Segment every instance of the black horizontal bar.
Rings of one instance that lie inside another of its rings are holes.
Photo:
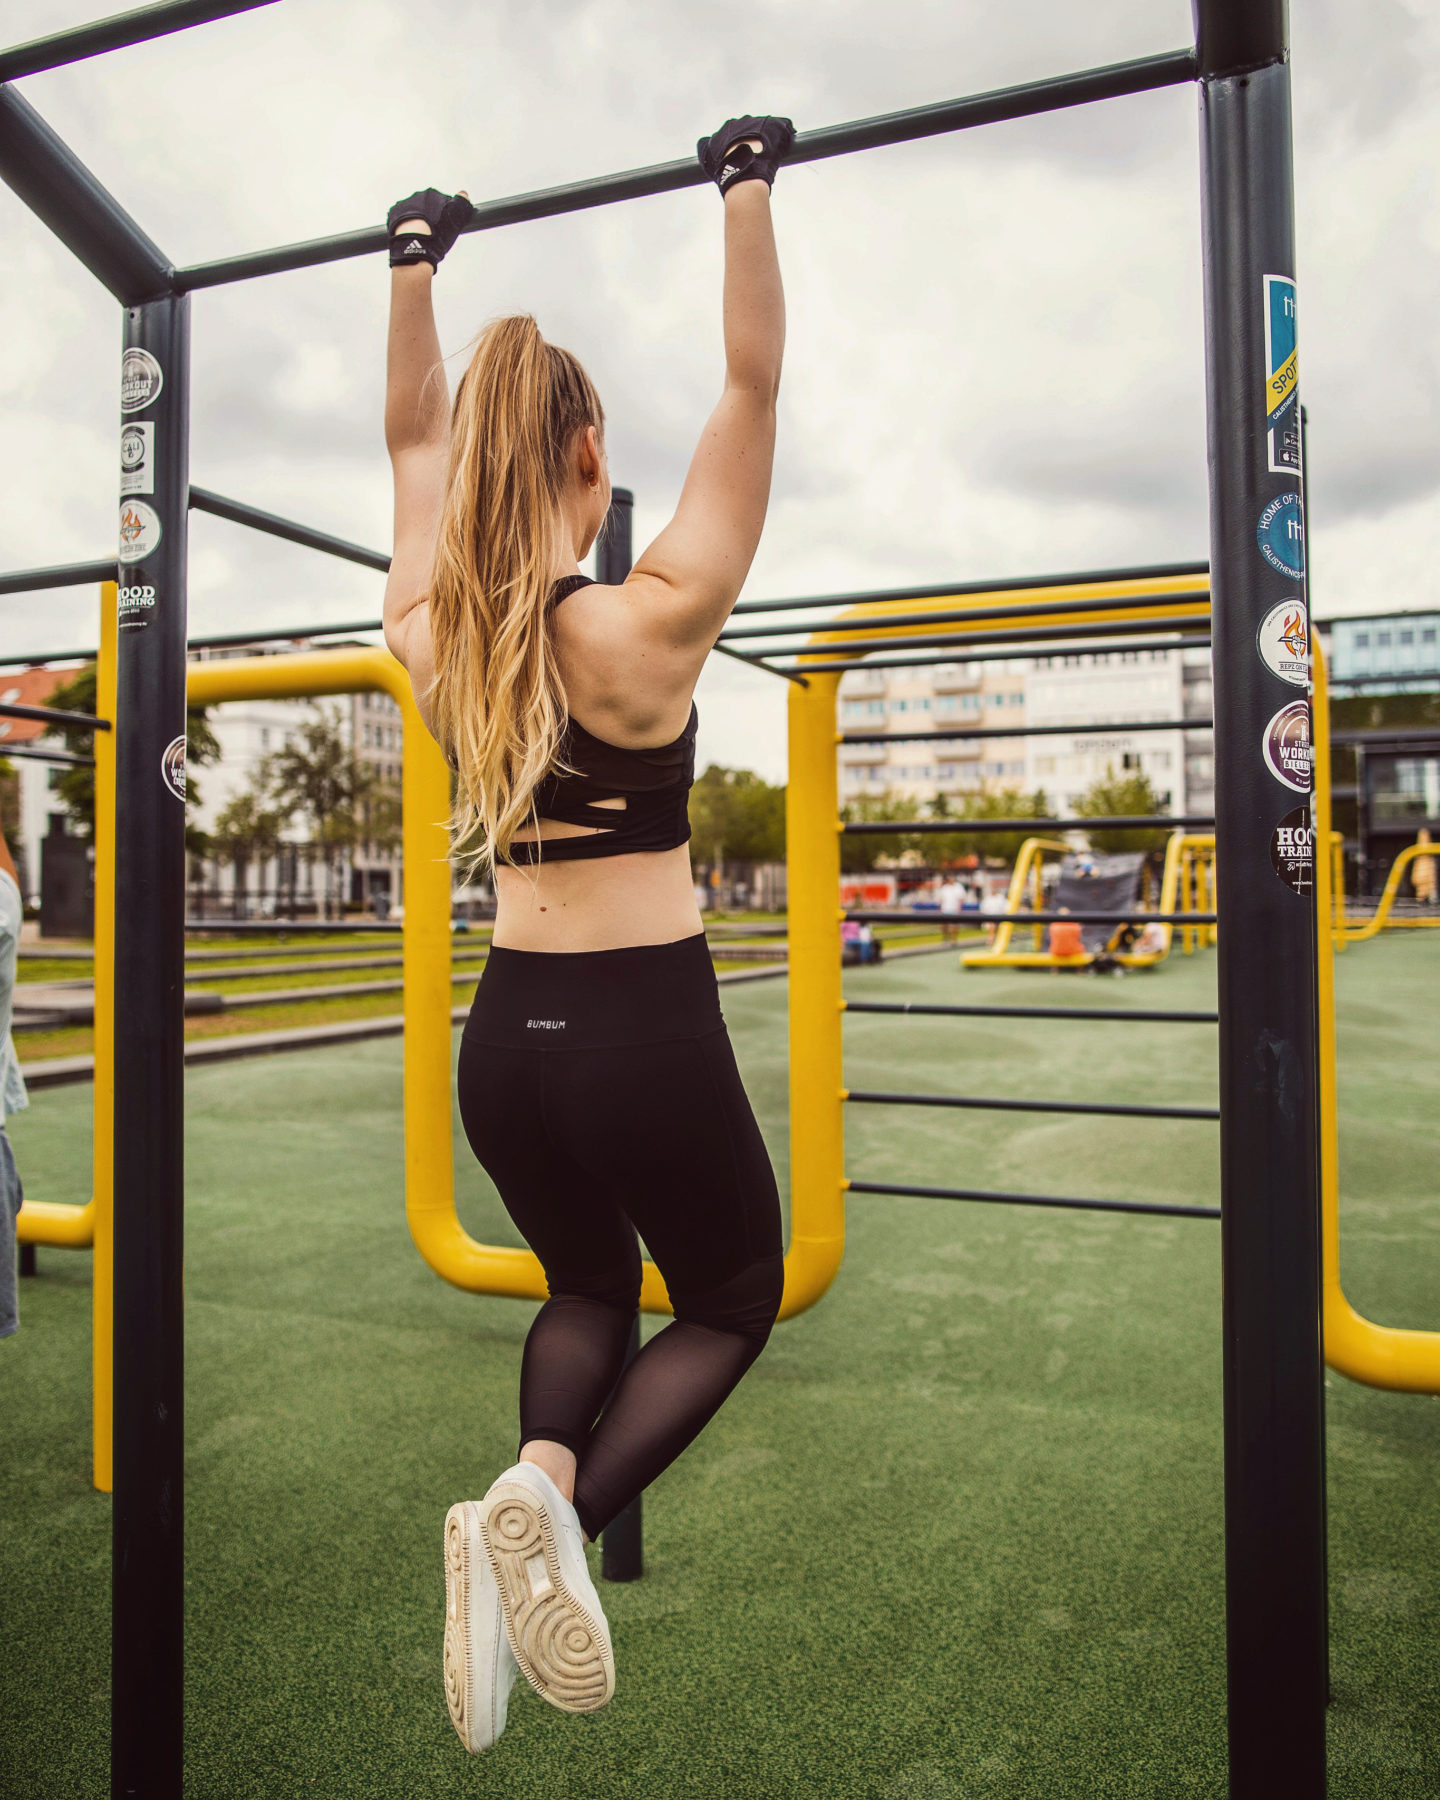
[[[329,636],[345,636],[362,632],[380,632],[383,628],[382,621],[376,620],[329,625],[318,625],[295,630],[255,631],[186,640],[191,651],[214,648],[228,648]],[[14,667],[66,661],[94,661],[98,653],[94,647],[82,649],[25,653],[10,657],[0,655],[0,667]]]
[[[1332,731],[1329,738],[1332,745],[1365,747],[1402,746],[1421,740],[1440,738],[1440,723],[1416,724],[1404,729],[1376,730]]]
[[[929,819],[844,822],[840,828],[847,835],[865,835],[920,833],[1028,831],[1062,831],[1099,829],[1202,828],[1214,826],[1214,817],[1195,815],[1176,816],[1141,815],[1135,816],[1062,819],[1051,818],[973,819]]]
[[[1108,1008],[1042,1007],[846,1001],[844,1011],[854,1013],[947,1016],[1064,1019],[1127,1022],[1129,1021],[1218,1024],[1218,1012],[1166,1010],[1132,1010]]]
[[[55,566],[0,574],[0,595],[50,589],[116,580],[118,563],[115,557],[106,560]]]
[[[721,640],[712,645],[712,649],[748,666],[785,679],[797,685],[808,688],[809,682],[802,676],[790,670],[774,667],[755,656],[744,654],[730,648]]]
[[[1014,655],[1023,656],[1029,647],[1064,640],[1083,640],[1121,638],[1156,629],[1157,623],[1176,630],[1209,631],[1209,615],[1191,615],[1163,621],[1121,621],[1082,625],[1056,625],[985,632],[928,635],[923,637],[863,639],[836,645],[822,644],[812,654],[823,655],[833,649],[853,658],[878,651],[909,647],[909,643],[924,642],[932,648],[955,648],[971,643],[984,646],[1006,643],[1017,645]],[[766,657],[810,655],[804,646],[782,646],[763,653]],[[809,665],[802,662],[790,666],[804,672]],[[968,659],[954,656],[940,660],[962,662]],[[871,621],[881,627],[884,621]]]
[[[16,704],[0,704],[0,718],[10,718],[46,722],[58,725],[72,725],[105,730],[111,729],[111,721],[73,711]]]
[[[73,28],[0,52],[0,82],[9,81],[146,41],[274,3],[274,0],[169,0],[165,4],[152,5]]]
[[[403,922],[358,923],[346,921],[292,920],[239,920],[186,918],[184,928],[187,933],[231,935],[345,934],[362,933],[398,934],[404,930]]]
[[[1116,1103],[1090,1103],[854,1090],[846,1090],[844,1098],[851,1103],[892,1105],[907,1105],[1032,1113],[1054,1113],[1200,1121],[1219,1121],[1219,1108],[1171,1107]]]
[[[91,756],[25,746],[7,746],[0,739],[0,758],[10,757],[76,766],[95,767],[95,759]]]
[[[191,507],[228,521],[386,573],[390,566],[390,558],[382,553],[352,543],[337,537],[192,485],[189,498]]]
[[[886,658],[880,661],[856,662],[852,656],[835,660],[812,660],[812,653],[804,653],[805,661],[784,666],[770,665],[783,672],[802,670],[808,675],[826,672],[859,672],[870,674],[909,668],[928,667],[962,661],[968,664],[1016,660],[1025,656],[1023,651],[1014,649],[973,653],[967,649],[963,657],[931,651],[921,655]],[[1144,641],[1127,645],[1128,649],[1163,651],[1211,648],[1209,635],[1201,635]],[[1047,647],[1046,654],[1087,653],[1089,646],[1057,642]],[[901,647],[908,641],[896,638],[892,647]],[[785,654],[776,650],[772,655]]]
[[[945,914],[936,909],[855,909],[844,909],[844,919],[854,921],[890,922],[933,921],[949,925],[962,922],[985,927],[996,924],[1035,924],[1069,922],[1085,924],[1127,923],[1185,925],[1218,924],[1218,914],[1210,912],[1166,913],[1147,912],[1043,911],[989,914],[973,911],[957,914]]]
[[[0,84],[0,177],[90,272],[123,304],[133,304],[171,292],[173,271],[170,261],[13,86]]]
[[[1209,598],[1209,589],[1204,588],[1167,595],[1143,595],[952,610],[881,617],[869,616],[855,619],[819,621],[808,627],[783,623],[741,628],[721,634],[724,641],[791,635],[805,628],[817,634],[849,633],[876,629],[898,630],[906,627],[1053,616],[1083,612],[1133,611],[1160,606],[1180,605]],[[797,653],[782,647],[768,654]],[[1148,621],[1148,626],[1169,621]]]
[[[1199,576],[1208,578],[1209,564],[1203,561],[1048,575],[957,581],[935,585],[774,600],[743,601],[732,609],[735,614],[772,612],[922,600],[974,593],[996,593],[1075,585],[1090,585]]]
[[[802,133],[785,159],[790,163],[803,163],[1179,84],[1196,77],[1195,53],[1188,49]],[[703,185],[709,180],[692,156],[682,160],[567,184],[478,205],[466,231],[477,232]],[[375,227],[179,269],[174,278],[179,289],[192,289],[322,264],[384,250],[389,242],[384,228]]]
[[[1220,1209],[1160,1202],[1135,1202],[964,1189],[940,1188],[849,1180],[846,1185],[849,1192],[882,1195],[997,1203],[1053,1208],[1181,1217],[1220,1218]]]
[[[1044,725],[974,729],[934,729],[914,732],[906,731],[844,732],[839,736],[842,744],[864,744],[963,741],[983,739],[1005,739],[1024,736],[1083,735],[1110,732],[1129,734],[1139,732],[1213,729],[1213,719],[1189,719],[1183,720],[1095,723],[1076,725]]]

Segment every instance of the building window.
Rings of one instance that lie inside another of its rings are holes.
[[[1354,647],[1358,649],[1365,649],[1369,647],[1370,640],[1368,631],[1357,631],[1354,635]]]

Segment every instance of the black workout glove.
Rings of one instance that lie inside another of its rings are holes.
[[[793,145],[796,136],[790,119],[765,116],[732,119],[710,137],[699,139],[696,155],[704,172],[717,183],[722,196],[734,185],[747,180],[762,179],[772,188],[778,167]],[[762,150],[755,153],[744,140],[761,140]]]
[[[435,268],[453,246],[460,232],[473,216],[474,208],[468,198],[448,195],[429,187],[393,205],[387,216],[387,228],[390,234],[390,267],[404,266],[425,261]],[[431,228],[430,234],[398,232],[399,225],[422,218]]]

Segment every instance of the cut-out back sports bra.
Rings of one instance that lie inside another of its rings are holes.
[[[538,820],[596,828],[591,835],[512,840],[509,855],[516,864],[592,859],[629,853],[669,850],[689,841],[688,794],[693,783],[698,713],[693,703],[686,728],[675,741],[658,747],[626,748],[598,738],[570,718],[561,743],[558,766],[536,789],[533,806]],[[557,582],[549,598],[552,608],[590,581],[574,575]],[[623,798],[624,808],[602,807],[598,802]]]

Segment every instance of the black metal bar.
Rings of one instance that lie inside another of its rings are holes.
[[[243,647],[247,645],[298,641],[302,639],[383,631],[382,620],[374,620],[313,626],[295,630],[253,631],[190,639],[186,647],[192,651],[214,648]],[[94,661],[97,653],[94,647],[82,649],[25,653],[11,657],[0,655],[0,667],[30,666],[63,661]]]
[[[1177,1107],[1114,1103],[1089,1103],[860,1090],[846,1090],[843,1097],[847,1102],[859,1104],[904,1105],[1031,1113],[1053,1113],[1203,1121],[1219,1121],[1219,1108]]]
[[[1072,735],[1076,736],[1111,732],[1127,734],[1139,732],[1211,729],[1213,722],[1207,719],[1135,722],[1126,721],[1069,725],[1045,725],[952,730],[947,728],[912,731],[843,732],[840,736],[841,743],[891,743],[968,741],[987,739],[1006,739],[1023,736]]]
[[[960,832],[1004,832],[1024,830],[1030,833],[1098,829],[1201,829],[1213,826],[1213,818],[1202,815],[1142,815],[1136,816],[1060,819],[1054,818],[969,819],[921,819],[906,821],[846,821],[839,828],[849,835],[930,834]]]
[[[7,746],[0,739],[0,760],[10,758],[41,761],[54,764],[84,767],[95,767],[95,757],[66,752],[21,746]]]
[[[758,600],[741,602],[731,610],[735,615],[913,601],[975,593],[999,593],[1045,588],[1181,578],[1193,576],[1208,577],[1208,563],[1194,562],[1045,575],[957,581],[939,584],[766,601]]]
[[[963,922],[972,928],[1008,923],[1029,925],[1065,922],[1085,924],[1127,923],[1185,925],[1218,924],[1218,913],[1189,912],[1185,913],[1065,911],[1029,911],[994,914],[977,913],[945,914],[936,909],[888,909],[846,908],[842,914],[845,920],[879,922],[931,922],[948,926]]]
[[[1230,1800],[1324,1800],[1327,1611],[1316,1010],[1317,940],[1314,883],[1278,878],[1271,845],[1283,820],[1309,820],[1309,782],[1278,779],[1265,752],[1297,694],[1256,655],[1256,629],[1273,607],[1305,601],[1302,476],[1278,429],[1296,388],[1283,379],[1294,254],[1290,102],[1283,0],[1198,0],[1208,439],[1215,674],[1218,901],[1228,923],[1219,947],[1225,1484]]]
[[[388,556],[329,534],[192,485],[190,492],[190,504],[192,508],[240,525],[386,573],[391,563]]]
[[[174,295],[125,312],[125,424],[150,423],[148,497],[123,502],[130,522],[126,588],[121,588],[118,658],[116,907],[126,924],[126,948],[116,967],[114,1223],[114,1451],[111,1780],[113,1800],[180,1800],[182,1780],[183,1644],[183,970],[186,557],[188,502],[189,299]],[[126,595],[139,589],[149,603],[127,607]]]
[[[1168,1216],[1221,1218],[1220,1209],[1168,1203],[1133,1202],[990,1191],[974,1189],[940,1188],[847,1180],[847,1192],[894,1196],[1024,1205],[1038,1207]]]
[[[18,1273],[21,1278],[35,1278],[38,1274],[38,1267],[36,1251],[37,1247],[32,1243],[21,1243],[19,1247]]]
[[[787,162],[810,162],[1193,81],[1196,67],[1193,52],[1187,49],[799,134]],[[703,185],[708,180],[691,156],[678,161],[567,184],[478,205],[467,231],[477,232]],[[186,290],[323,264],[383,250],[389,241],[383,228],[375,227],[188,267],[177,272],[177,283]]]
[[[117,563],[113,556],[109,559],[0,574],[0,595],[38,591],[105,581],[115,581],[117,574]]]
[[[1053,616],[1081,612],[1138,611],[1208,599],[1208,587],[1165,595],[1152,594],[1039,603],[1035,604],[951,610],[886,617],[867,616],[859,618],[817,621],[808,626],[782,623],[728,630],[722,634],[724,641],[790,635],[805,629],[817,634],[847,633],[883,627],[887,630],[929,624],[943,624]]]
[[[975,1016],[1121,1022],[1218,1023],[1218,1012],[1171,1010],[1133,1010],[1106,1008],[1027,1007],[854,1001],[846,1000],[844,1009],[847,1013],[898,1014],[929,1016]]]
[[[46,722],[58,725],[71,725],[109,730],[111,726],[111,721],[80,713],[51,708],[10,704],[0,704],[0,718],[13,718]]]
[[[768,674],[778,676],[803,687],[808,687],[809,683],[806,679],[790,670],[774,667],[756,656],[744,654],[728,647],[724,642],[717,640],[712,646],[712,650]]]
[[[1025,652],[1013,650],[971,652],[967,647],[965,656],[958,658],[952,653],[936,653],[932,650],[924,654],[858,663],[851,657],[834,660],[811,660],[811,653],[805,653],[805,662],[786,665],[770,665],[782,674],[802,670],[808,675],[826,672],[862,672],[870,674],[963,661],[968,664],[1015,660]],[[1125,647],[1139,651],[1163,651],[1210,648],[1208,629],[1206,633],[1190,636],[1130,643]],[[1087,653],[1090,646],[1078,643],[1057,642],[1047,645],[1046,654]],[[896,639],[895,646],[903,645],[907,640]]]
[[[395,921],[361,923],[345,921],[291,920],[235,920],[219,918],[185,918],[184,926],[185,933],[227,936],[242,935],[368,934],[400,934],[403,930],[403,922]]]
[[[205,23],[272,4],[275,0],[171,0],[166,4],[153,5],[86,24],[0,52],[0,82],[6,82],[170,34]]]
[[[0,86],[0,176],[52,232],[122,303],[131,304],[171,292],[172,268],[167,258],[13,86]]]
[[[883,650],[907,647],[911,642],[922,641],[934,648],[953,648],[971,644],[983,646],[1006,643],[1027,647],[1055,642],[1062,639],[1085,640],[1131,637],[1161,626],[1179,631],[1209,632],[1209,613],[1156,621],[1123,621],[1081,625],[1058,625],[1002,631],[927,635],[923,637],[866,639],[834,645],[820,644],[810,653],[804,645],[783,645],[764,653],[767,657],[821,655],[833,649],[852,657]],[[885,628],[883,619],[868,622],[877,629]],[[951,657],[942,660],[967,661],[965,657]],[[1012,654],[1018,657],[1026,653],[1019,647]],[[809,666],[803,662],[795,666],[804,671]],[[829,629],[821,624],[816,630]]]

